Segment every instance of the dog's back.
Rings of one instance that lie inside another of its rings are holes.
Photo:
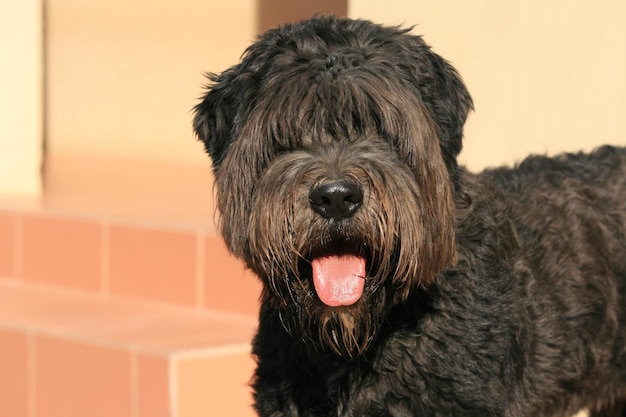
[[[626,187],[626,148],[609,146],[603,146],[590,153],[567,153],[551,157],[536,155],[527,157],[513,169],[505,168],[489,169],[480,174],[481,178],[490,183],[496,184],[503,189],[523,195],[527,195],[529,190],[533,194],[544,189],[548,192],[565,187],[569,184],[576,183],[584,187],[592,187],[598,190],[605,190],[608,196],[616,197],[616,202],[626,209],[626,200],[617,197],[624,194]]]
[[[491,201],[500,201],[503,215],[512,226],[519,246],[518,264],[528,269],[526,276],[527,308],[536,325],[536,339],[531,346],[528,361],[549,358],[550,346],[540,346],[542,334],[548,340],[566,341],[552,354],[561,356],[561,370],[583,376],[583,381],[569,389],[582,395],[597,396],[598,404],[614,402],[617,397],[624,395],[623,388],[626,377],[626,148],[604,146],[591,153],[564,154],[553,158],[538,156],[529,157],[513,169],[500,168],[486,171],[478,176],[479,182],[496,195]]]
[[[606,258],[608,264],[618,268],[612,272],[626,276],[626,148],[603,146],[590,153],[561,154],[555,157],[530,156],[512,169],[502,168],[484,171],[477,177],[488,189],[495,193],[494,199],[502,204],[502,209],[515,225],[521,245],[537,244],[536,239],[556,240],[567,244],[570,249],[579,242],[583,245],[575,251],[583,255]]]

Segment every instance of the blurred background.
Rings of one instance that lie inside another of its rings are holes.
[[[237,62],[243,51],[264,29],[320,13],[370,19],[380,23],[409,26],[458,69],[474,99],[476,111],[469,116],[461,162],[476,171],[488,166],[514,163],[527,154],[587,150],[604,143],[626,145],[626,2],[619,0],[510,0],[504,1],[406,0],[232,0],[227,2],[192,0],[0,0],[0,368],[0,416],[152,416],[251,415],[248,381],[253,369],[248,343],[254,331],[259,285],[226,251],[215,233],[209,160],[191,130],[192,109],[203,91],[204,72],[220,72]]]
[[[621,24],[626,16],[626,4],[617,0],[583,1],[507,1],[485,0],[472,2],[391,0],[384,2],[369,0],[326,0],[313,2],[278,0],[235,0],[227,2],[191,0],[112,1],[51,0],[2,0],[0,43],[2,50],[0,113],[0,190],[24,194],[38,194],[42,149],[47,160],[58,157],[138,158],[199,164],[206,160],[190,129],[191,109],[200,95],[204,71],[219,72],[236,63],[245,47],[255,39],[256,34],[274,25],[304,18],[318,11],[365,18],[388,24],[416,25],[414,30],[458,68],[475,100],[476,110],[468,122],[463,160],[472,169],[513,161],[528,153],[589,148],[603,142],[624,143],[626,95],[626,28]]]

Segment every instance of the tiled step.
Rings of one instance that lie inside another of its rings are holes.
[[[15,417],[160,417],[230,416],[252,417],[250,381],[254,367],[249,348],[256,324],[260,283],[231,256],[214,230],[210,166],[87,157],[83,156],[46,158],[45,193],[39,201],[21,201],[0,196],[0,415]]]
[[[99,416],[138,417],[253,416],[250,391],[248,384],[254,368],[249,346],[256,324],[254,317],[242,314],[197,310],[103,297],[83,292],[72,292],[2,279],[0,288],[0,415],[16,417],[80,417]]]
[[[176,225],[171,223],[126,219],[117,219],[99,215],[74,215],[47,209],[14,208],[0,203],[0,277],[15,279],[27,283],[51,285],[74,290],[81,290],[107,297],[128,297],[201,309],[221,309],[256,315],[260,290],[259,281],[229,254],[220,238],[204,225]]]
[[[258,280],[227,252],[221,240],[205,224],[191,225],[162,220],[109,217],[102,214],[77,214],[49,208],[0,203],[0,370],[0,416],[51,417],[129,416],[134,417],[252,416],[249,382],[254,369],[249,346],[254,333],[260,288]]]

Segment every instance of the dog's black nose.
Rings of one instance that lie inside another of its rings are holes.
[[[332,218],[338,221],[344,218],[351,217],[361,205],[363,201],[363,190],[359,185],[354,182],[343,180],[330,182],[315,186],[311,190],[309,196],[309,200],[313,210],[322,216],[328,218]]]

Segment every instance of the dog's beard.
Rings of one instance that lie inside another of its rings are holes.
[[[376,338],[380,327],[390,309],[404,300],[413,289],[429,284],[441,268],[455,256],[449,241],[440,242],[450,233],[438,233],[444,227],[453,227],[453,223],[439,224],[449,219],[424,199],[424,192],[446,200],[441,205],[447,207],[451,200],[449,190],[440,186],[434,190],[420,188],[409,168],[398,161],[393,152],[379,142],[363,140],[346,147],[333,145],[310,152],[296,151],[277,158],[258,184],[252,204],[248,233],[248,245],[244,258],[249,266],[264,282],[263,302],[280,310],[283,324],[293,337],[308,340],[318,349],[327,350],[348,358],[360,357]],[[318,256],[357,256],[366,259],[365,285],[361,297],[351,305],[333,307],[323,304],[313,283],[311,262]],[[344,178],[360,183],[364,190],[363,204],[352,217],[337,221],[318,215],[311,208],[308,197],[312,184],[328,176]],[[330,167],[342,167],[329,175]]]
[[[364,354],[377,337],[379,329],[394,300],[387,298],[392,280],[385,279],[390,273],[385,269],[398,262],[391,259],[386,262],[374,262],[375,254],[370,248],[375,244],[366,238],[375,234],[371,232],[362,236],[355,225],[357,221],[348,223],[339,227],[328,227],[320,244],[312,247],[304,245],[302,253],[308,254],[299,262],[298,275],[287,281],[291,290],[292,302],[288,307],[287,315],[294,311],[292,307],[296,304],[300,307],[293,319],[302,336],[315,348],[332,352],[350,359],[354,359]],[[365,281],[363,290],[356,302],[347,305],[329,306],[313,283],[315,279],[311,259],[329,255],[343,257],[356,257],[365,259],[366,267],[363,276],[357,278]],[[396,254],[389,254],[393,258],[397,258]]]
[[[398,261],[399,253],[395,251],[383,255],[370,249],[378,244],[371,240],[377,235],[373,232],[362,235],[357,231],[356,225],[360,221],[350,221],[341,228],[327,227],[318,237],[320,245],[304,244],[294,252],[298,254],[296,273],[289,266],[284,276],[270,275],[261,275],[268,272],[273,275],[276,269],[258,272],[265,280],[264,301],[280,310],[284,328],[297,340],[302,340],[319,353],[328,351],[349,359],[358,358],[366,352],[378,335],[378,331],[391,307],[407,295],[403,292],[407,290],[415,283],[404,282],[409,278],[396,275],[400,269]],[[364,278],[365,282],[363,292],[357,301],[349,305],[331,306],[324,303],[315,287],[311,263],[311,259],[332,254],[341,255],[346,253],[365,258],[367,266]],[[309,242],[314,239],[310,236],[305,241]]]
[[[317,353],[329,352],[350,359],[358,358],[366,352],[378,334],[378,330],[385,317],[384,311],[380,311],[380,307],[385,305],[384,300],[378,301],[362,299],[355,304],[347,307],[327,308],[312,300],[299,305],[297,309],[293,309],[293,305],[281,310],[281,318],[284,328],[294,339],[301,340],[307,345],[308,349],[312,349]],[[374,297],[380,298],[382,294],[378,294]]]
[[[364,353],[374,338],[379,322],[378,317],[372,317],[373,309],[363,308],[348,309],[341,311],[326,309],[320,318],[320,322],[317,327],[318,331],[318,339],[324,346],[328,346],[336,353],[340,355],[346,355],[351,358],[358,357]]]

